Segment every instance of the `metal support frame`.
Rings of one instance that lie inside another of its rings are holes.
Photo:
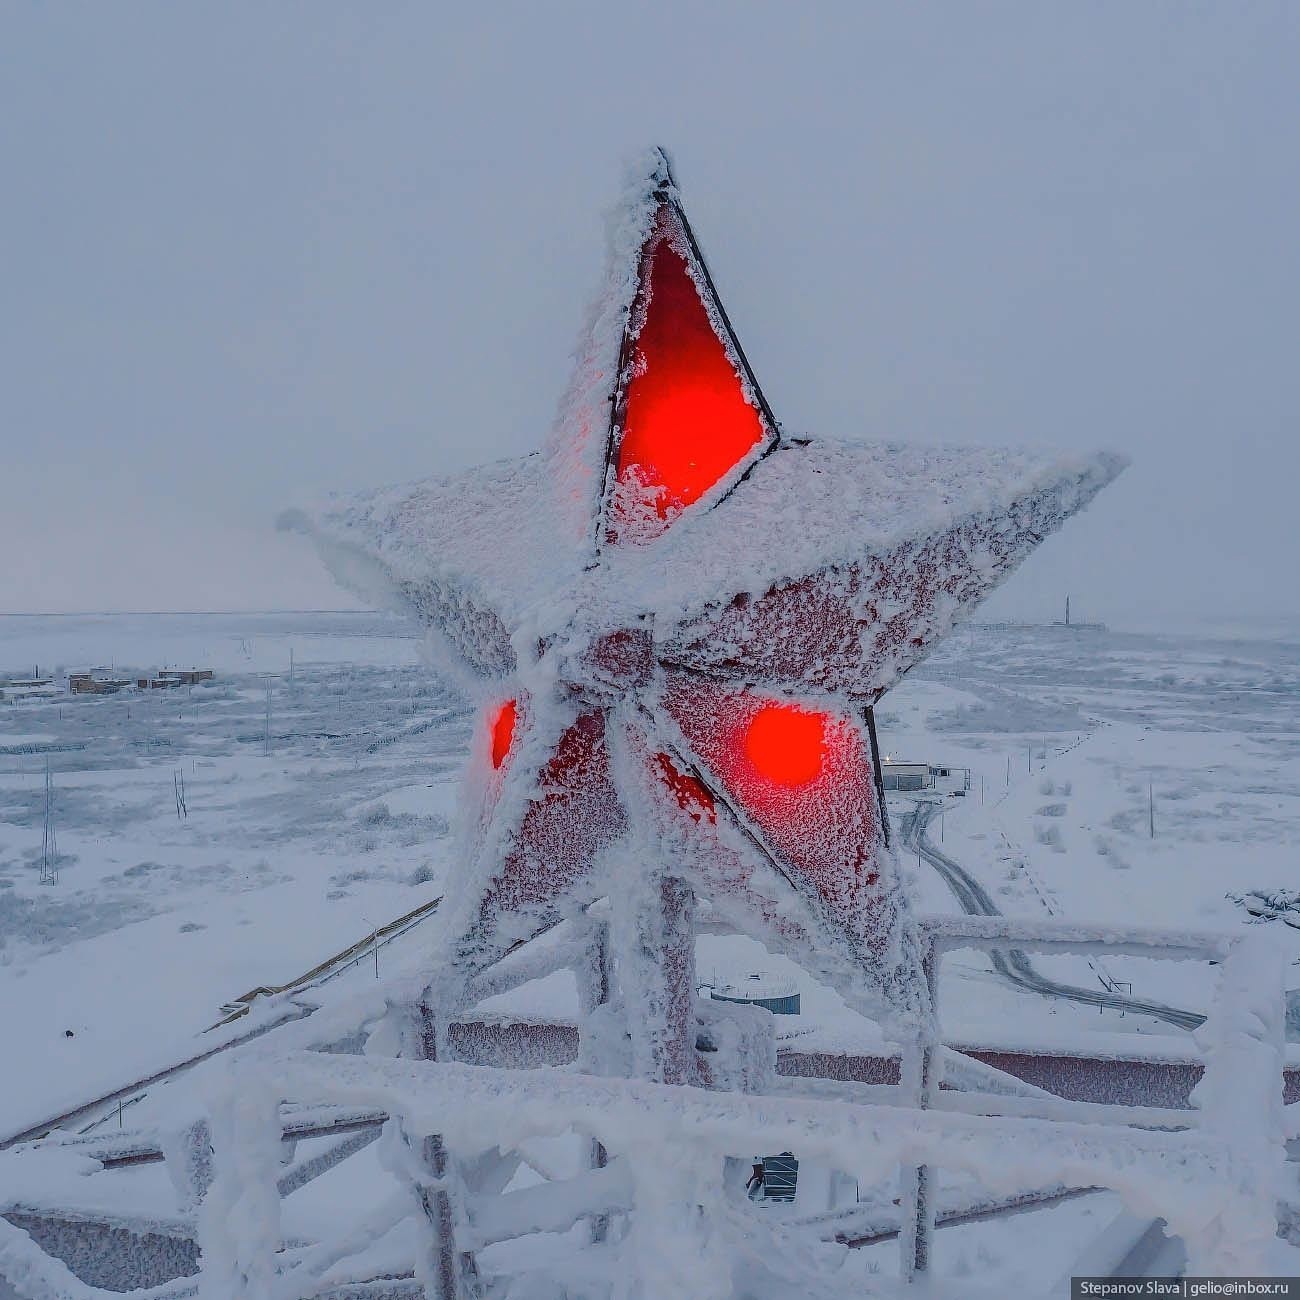
[[[457,1199],[463,1201],[463,1190],[441,1134],[429,1134],[414,1139],[399,1122],[398,1131],[402,1142],[410,1153],[410,1187],[429,1232],[420,1241],[416,1275],[424,1285],[427,1300],[473,1300],[479,1293],[476,1261],[472,1252],[457,1249],[457,1207],[453,1202],[453,1192],[462,1193]],[[437,1025],[427,1000],[414,1007],[401,1007],[400,1048],[403,1057],[433,1062],[437,1061]]]
[[[645,912],[626,915],[640,939],[636,960],[652,955],[663,1003],[665,1031],[654,1044],[663,1083],[725,1079],[743,1118],[750,1089],[773,1108],[801,1092],[798,1076],[825,1079],[809,1095],[875,1110],[893,1094],[885,1115],[912,1116],[909,1148],[925,1157],[902,1169],[898,1225],[902,1277],[920,1280],[931,1269],[939,1177],[931,1161],[949,1149],[935,1138],[958,1115],[988,1126],[1063,1118],[1089,1125],[1100,1144],[1145,1150],[1153,1136],[1143,1130],[1189,1130],[1188,1159],[1218,1162],[1216,1177],[1231,1189],[1222,1214],[1189,1248],[1203,1272],[1231,1258],[1241,1270],[1260,1272],[1276,1226],[1274,1180],[1265,1175],[1284,1155],[1243,1112],[1273,1111],[1269,1130],[1300,1132],[1283,1112],[1282,991],[1280,973],[1261,946],[1218,936],[949,916],[922,923],[924,973],[932,1025],[938,1020],[937,975],[942,952],[968,947],[1080,953],[1092,949],[1219,962],[1220,990],[1205,1031],[1206,1064],[1189,1111],[1185,1091],[1170,1093],[1168,1109],[1067,1100],[1024,1085],[972,1057],[968,1068],[949,1070],[950,1091],[939,1092],[946,1049],[935,1039],[919,1039],[904,1050],[895,1070],[886,1056],[832,1059],[818,1054],[786,1054],[779,1083],[770,1075],[703,1071],[699,1047],[697,1032],[708,1023],[695,1002],[693,970],[694,896],[684,881],[665,875],[644,900]],[[404,1196],[368,1217],[346,1243],[290,1244],[277,1262],[278,1200],[372,1141],[385,1123],[402,1156],[396,1163],[423,1220],[417,1278],[426,1300],[474,1300],[481,1292],[474,1253],[511,1219],[490,1211],[515,1166],[497,1155],[468,1163],[450,1152],[441,1136],[406,1127],[400,1088],[388,1113],[358,1106],[306,1082],[314,1055],[299,1053],[278,1093],[255,1088],[154,1146],[141,1134],[52,1139],[48,1146],[83,1150],[111,1168],[166,1158],[182,1208],[203,1201],[212,1172],[227,1179],[219,1207],[236,1191],[242,1215],[258,1214],[268,1229],[235,1260],[231,1295],[286,1266],[309,1290],[325,1259],[353,1253],[411,1211]],[[608,1238],[611,1214],[639,1213],[637,1197],[654,1191],[627,1187],[637,1161],[612,1160],[603,1143],[592,1138],[589,1171],[577,1176],[567,1202],[598,1244]],[[465,1071],[465,1065],[438,1065],[438,1026],[430,1004],[395,1001],[402,1060],[332,1055],[333,1069],[401,1078],[399,1067],[426,1063],[431,1071]],[[576,966],[588,1015],[616,996],[605,922],[590,917],[589,928],[560,945],[562,964]],[[256,1186],[245,1185],[241,1162],[251,1140],[276,1140],[286,1153],[297,1137],[338,1135],[328,1148]],[[564,1073],[546,1085],[582,1108],[600,1104],[601,1088],[630,1087],[672,1128],[674,1122],[649,1084]],[[1066,1184],[977,1209],[980,1216],[1087,1190]],[[576,1026],[535,1025],[557,1039],[548,1058],[560,1063],[578,1050]],[[269,1103],[272,1096],[342,1103],[281,1116]],[[62,1212],[33,1208],[33,1222],[57,1224]],[[1237,1134],[1258,1131],[1249,1150],[1238,1151]],[[452,1095],[447,1123],[454,1124],[464,1100]],[[476,1064],[502,1079],[491,1052]],[[754,1041],[732,1039],[742,1053],[761,1053]],[[508,1041],[500,1040],[495,1060],[514,1059]],[[463,1030],[506,1027],[456,1021]],[[49,1277],[63,1267],[50,1257]],[[724,1182],[726,1159],[715,1153]],[[526,1091],[529,1075],[514,1076]]]
[[[584,1015],[589,1015],[598,1007],[608,1004],[612,995],[613,981],[611,970],[608,927],[604,922],[593,922],[586,960],[579,971],[579,992],[581,1008]],[[593,1245],[607,1240],[611,1218],[606,1212],[592,1216],[590,1220],[590,1235]],[[597,1138],[591,1138],[588,1165],[593,1171],[607,1168],[609,1159],[607,1150]]]
[[[900,1174],[900,1206],[902,1228],[900,1234],[900,1273],[907,1282],[930,1271],[938,1171],[926,1164],[903,1168]],[[938,1044],[931,1037],[904,1048],[900,1064],[900,1088],[919,1110],[929,1109],[938,1086],[940,1055]],[[938,1013],[937,998],[938,958],[932,943],[926,941],[922,960],[922,968],[926,984],[930,1026],[936,1026]]]

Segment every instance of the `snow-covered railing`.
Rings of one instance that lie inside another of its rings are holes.
[[[1193,1035],[1204,1060],[1203,1076],[1192,1092],[1192,1103],[1199,1111],[1199,1127],[1224,1130],[1245,1125],[1248,1132],[1269,1133],[1269,1141],[1281,1140],[1289,1128],[1283,1117],[1283,1086],[1285,1070],[1285,956],[1266,936],[1235,937],[1221,932],[1169,931],[1051,921],[1026,921],[1000,916],[944,916],[923,918],[921,925],[929,950],[932,996],[937,982],[937,964],[943,953],[964,947],[988,950],[1012,947],[1022,951],[1087,955],[1120,953],[1154,959],[1214,961],[1219,965],[1219,981],[1214,1004],[1204,1024]],[[1233,1081],[1250,1078],[1251,1084],[1242,1086],[1258,1104],[1253,1112],[1243,1111]],[[1080,1102],[1063,1102],[1083,1117],[1089,1107]],[[1030,1114],[1035,1103],[1006,1103]]]
[[[1220,931],[1174,930],[1052,920],[1034,920],[1003,916],[941,914],[920,917],[919,924],[937,953],[972,947],[985,950],[1012,945],[1023,951],[1080,955],[1128,955],[1167,960],[1224,960],[1238,940]]]
[[[1288,1126],[1283,1112],[1285,1016],[1284,957],[1275,945],[1263,937],[1240,938],[1218,932],[1179,931],[966,915],[926,917],[920,923],[926,949],[924,961],[932,1012],[937,1014],[939,964],[943,953],[961,948],[1081,954],[1121,954],[1169,960],[1210,960],[1219,964],[1219,981],[1213,1008],[1194,1036],[1204,1058],[1203,1073],[1190,1098],[1196,1108],[1195,1131],[1219,1138],[1234,1161],[1246,1154],[1258,1173],[1241,1181],[1239,1201],[1231,1214],[1269,1220],[1268,1237],[1275,1233]],[[1068,1102],[975,1098],[955,1105],[987,1116],[1015,1112],[1078,1127],[1081,1120],[1092,1119],[1105,1123],[1113,1109]],[[913,1242],[905,1242],[904,1270],[925,1270],[934,1220],[927,1170],[919,1167],[905,1177],[902,1196],[912,1222]],[[940,1105],[941,1054],[918,1047],[903,1056],[901,1082],[922,1108]],[[1244,1228],[1240,1246],[1222,1243],[1220,1248],[1263,1267],[1265,1245]],[[1161,1121],[1145,1107],[1131,1117],[1141,1124]]]
[[[635,1269],[646,1294],[689,1294],[701,1300],[730,1296],[732,1255],[746,1250],[743,1223],[726,1188],[728,1161],[758,1150],[787,1150],[879,1180],[893,1167],[928,1168],[935,1164],[977,1176],[993,1193],[1051,1184],[1112,1188],[1137,1213],[1162,1216],[1188,1244],[1192,1271],[1208,1274],[1261,1272],[1276,1228],[1266,1136],[1244,1110],[1263,1104],[1269,1075],[1264,1058],[1251,1062],[1259,1086],[1243,1085],[1238,1102],[1211,1094],[1205,1129],[1174,1134],[1107,1125],[969,1115],[831,1100],[734,1094],[550,1071],[514,1071],[392,1058],[322,1057],[299,1052],[245,1075],[214,1131],[216,1174],[199,1221],[206,1288],[231,1299],[285,1293],[308,1295],[326,1282],[327,1265],[311,1276],[305,1263],[276,1283],[280,1237],[277,1162],[265,1139],[279,1129],[278,1098],[288,1095],[315,1104],[384,1105],[391,1116],[386,1164],[406,1185],[406,1214],[427,1203],[431,1188],[453,1188],[411,1158],[435,1134],[460,1161],[471,1161],[491,1150],[575,1131],[601,1143],[612,1164],[554,1189],[549,1199],[518,1192],[494,1198],[490,1209],[476,1207],[472,1196],[455,1195],[461,1248],[539,1230],[557,1231],[597,1211],[629,1211],[626,1233],[618,1244],[620,1267]],[[1233,1044],[1244,1023],[1240,1004],[1224,1018],[1220,1046],[1231,1055],[1253,1055],[1257,1034]],[[427,1232],[420,1251],[426,1272],[437,1253],[436,1224],[416,1213]],[[1228,1001],[1245,997],[1245,984],[1233,976]],[[1245,979],[1259,973],[1248,961],[1235,971]]]
[[[1218,962],[1219,995],[1195,1041],[1204,1062],[1191,1104],[1121,1106],[1067,1100],[991,1064],[933,1044],[846,1057],[838,1074],[827,1051],[784,1051],[778,1078],[769,1063],[749,1082],[681,1088],[573,1073],[581,1036],[578,1024],[484,1018],[447,1024],[452,1064],[418,1060],[433,1039],[419,984],[370,990],[358,1005],[284,1029],[297,1051],[264,1041],[232,1074],[213,1115],[154,1145],[131,1133],[53,1137],[38,1145],[117,1166],[164,1158],[183,1213],[200,1212],[208,1293],[214,1296],[252,1296],[268,1251],[284,1297],[325,1294],[347,1270],[341,1262],[405,1219],[424,1235],[417,1270],[430,1296],[462,1297],[479,1249],[525,1231],[559,1231],[585,1217],[600,1253],[603,1225],[624,1215],[616,1240],[661,1291],[671,1289],[639,1222],[717,1257],[742,1248],[755,1227],[727,1159],[783,1148],[870,1179],[893,1162],[905,1169],[897,1215],[906,1277],[925,1268],[936,1203],[933,1163],[976,1174],[999,1211],[1044,1189],[1116,1188],[1137,1213],[1161,1216],[1186,1236],[1202,1269],[1256,1269],[1276,1225],[1284,1138],[1281,964],[1265,935],[1230,936],[947,916],[925,922],[926,974],[933,990],[942,953],[961,947],[1123,952]],[[342,1241],[286,1246],[277,1227],[280,1200],[374,1139],[382,1125],[381,1162],[404,1184]],[[489,1148],[516,1152],[534,1137],[574,1130],[593,1140],[593,1169],[528,1193],[501,1193],[512,1167],[503,1157],[483,1162]],[[504,985],[580,957],[590,936],[557,927],[542,951],[519,954],[498,977]],[[8,1256],[37,1295],[62,1295],[59,1269],[40,1277],[44,1253],[6,1232]],[[775,1250],[807,1262],[813,1234],[785,1240],[797,1225],[763,1216]],[[76,1200],[52,1189],[35,1211],[56,1223]],[[329,1136],[327,1148],[291,1164],[293,1141]],[[373,1027],[367,1057],[337,1054],[361,1050],[357,1021]],[[690,1198],[705,1208],[703,1228],[679,1209]],[[1174,1064],[1193,1069],[1191,1039]],[[83,1300],[100,1293],[81,1284],[66,1295]],[[673,1152],[661,1179],[643,1173],[641,1164],[663,1166]],[[409,1026],[393,1038],[386,1012]]]

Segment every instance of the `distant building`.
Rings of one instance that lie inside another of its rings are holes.
[[[10,697],[15,700],[34,695],[50,694],[53,686],[50,678],[36,678],[0,680],[0,701]]]
[[[931,788],[941,793],[965,795],[971,787],[971,773],[969,768],[949,766],[930,766]]]
[[[129,679],[119,679],[102,675],[103,670],[93,670],[85,672],[70,673],[68,679],[70,694],[90,694],[99,695],[115,693],[132,684]]]
[[[741,980],[711,988],[710,995],[713,1000],[760,1006],[776,1014],[800,1015],[800,996],[794,981],[783,977],[754,973]]]
[[[882,785],[886,792],[919,792],[927,790],[934,790],[939,793],[964,795],[970,788],[970,769],[963,767],[932,765],[928,763],[916,763],[900,762],[886,759],[881,762]]]
[[[918,792],[930,787],[930,768],[928,763],[913,763],[897,762],[887,759],[881,763],[882,782],[886,792]]]
[[[109,694],[133,686],[138,690],[169,689],[192,685],[213,679],[213,669],[161,670],[153,676],[139,676],[131,679],[119,678],[109,675],[110,670],[99,668],[86,671],[69,673],[67,686],[72,694]]]
[[[174,680],[177,685],[193,685],[205,681],[213,679],[214,675],[213,669],[193,669],[186,670],[159,670],[158,679]]]
[[[160,670],[154,678],[144,677],[136,679],[136,685],[138,690],[171,689],[183,686],[189,686],[205,681],[212,680],[214,676],[213,669],[190,669],[188,670]]]

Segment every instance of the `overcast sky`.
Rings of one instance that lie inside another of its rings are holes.
[[[550,424],[603,255],[601,222],[628,154],[651,142],[670,149],[698,236],[761,383],[785,427],[850,437],[1126,450],[1134,467],[1023,569],[991,608],[1012,616],[1051,617],[1068,589],[1079,612],[1123,625],[1191,622],[1208,613],[1295,613],[1300,585],[1295,489],[1300,463],[1300,3],[1244,3],[646,4],[0,3],[0,610],[347,608],[303,541],[273,532],[275,513],[319,490],[395,482],[536,448]]]

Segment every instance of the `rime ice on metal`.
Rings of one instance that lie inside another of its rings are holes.
[[[687,943],[692,897],[705,896],[737,926],[815,970],[861,1009],[914,1036],[923,1018],[918,950],[887,841],[864,711],[1037,545],[1123,468],[1119,457],[1054,458],[1009,451],[960,451],[791,437],[777,425],[718,297],[664,154],[653,154],[609,222],[610,260],[555,427],[542,454],[294,514],[288,522],[311,533],[338,578],[367,596],[413,610],[429,628],[439,663],[453,663],[484,709],[471,775],[468,860],[443,924],[453,970],[439,985],[454,991],[516,943],[608,896],[611,909],[654,912],[611,930],[634,948],[616,954],[625,973],[650,971],[635,959],[645,943],[660,976],[685,981],[690,961],[666,955]],[[675,1015],[664,997],[623,997],[625,1014]],[[683,932],[676,942],[663,926],[674,915]]]

